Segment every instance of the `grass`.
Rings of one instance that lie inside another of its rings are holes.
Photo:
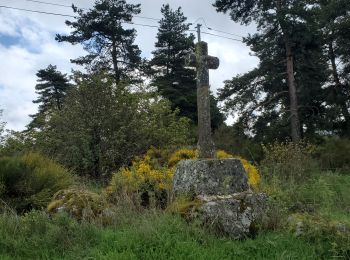
[[[287,233],[262,233],[255,240],[234,241],[215,237],[192,224],[187,224],[180,217],[157,211],[151,211],[140,215],[133,213],[123,213],[118,224],[107,227],[103,227],[86,223],[79,223],[65,215],[61,215],[51,218],[43,212],[32,212],[22,217],[4,213],[0,218],[0,259],[317,259],[315,246],[302,239],[297,238]]]
[[[0,259],[221,259],[330,259],[335,256],[344,259],[349,255],[350,239],[338,234],[332,223],[340,222],[350,226],[350,195],[349,191],[350,183],[350,175],[323,172],[319,173],[299,183],[267,183],[265,188],[271,189],[272,210],[275,218],[270,219],[269,228],[262,226],[258,235],[253,239],[237,241],[215,236],[195,223],[188,223],[178,216],[165,211],[149,210],[141,212],[129,209],[127,206],[118,208],[109,226],[104,226],[95,223],[79,222],[64,214],[49,215],[43,211],[33,211],[21,216],[13,212],[3,212],[0,216]],[[288,217],[293,214],[300,214],[306,224],[303,236],[294,236],[294,231],[285,226]],[[97,191],[102,188],[93,184],[91,187]]]

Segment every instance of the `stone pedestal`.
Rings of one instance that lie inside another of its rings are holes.
[[[211,228],[214,228],[234,239],[240,239],[246,237],[251,231],[257,221],[262,218],[266,209],[267,195],[262,193],[253,193],[249,188],[247,175],[240,160],[236,159],[225,159],[221,160],[215,159],[201,159],[199,160],[189,160],[181,161],[177,166],[174,176],[173,185],[173,189],[175,196],[186,196],[191,199],[196,200],[200,206],[196,210],[200,219]]]
[[[185,160],[178,163],[174,176],[173,185],[175,194],[180,194],[193,196],[200,195],[225,195],[245,191],[249,189],[247,175],[240,160],[236,159],[225,159],[221,160],[215,159],[202,159],[198,160]]]

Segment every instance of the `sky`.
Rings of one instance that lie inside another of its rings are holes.
[[[55,34],[69,34],[70,28],[65,25],[64,21],[71,18],[0,8],[0,107],[3,111],[2,121],[7,122],[7,129],[18,130],[24,130],[26,125],[30,122],[29,114],[35,114],[37,110],[37,104],[33,104],[32,100],[36,99],[35,89],[36,81],[36,72],[40,69],[46,68],[49,64],[56,65],[60,71],[69,74],[72,69],[80,69],[76,65],[69,63],[71,59],[85,54],[81,46],[55,42]],[[184,14],[193,25],[191,29],[198,23],[205,24],[214,29],[238,35],[245,36],[255,31],[254,25],[247,27],[233,22],[227,14],[217,13],[212,5],[215,0],[127,0],[127,2],[135,4],[140,3],[142,11],[139,16],[155,18],[161,18],[160,10],[162,5],[169,3],[172,8],[182,7]],[[235,76],[249,71],[258,64],[258,60],[250,54],[250,50],[245,44],[240,42],[208,35],[202,35],[202,40],[208,42],[210,55],[220,58],[220,69],[210,71],[210,79],[211,89],[214,93],[224,86],[224,81],[230,79]],[[0,6],[7,6],[63,14],[74,15],[71,8],[40,4],[24,0],[0,0]],[[137,32],[136,42],[142,51],[142,57],[150,59],[154,48],[154,44],[156,40],[157,28],[144,27],[134,25]],[[79,7],[88,8],[93,6],[93,0],[43,0],[42,1],[67,5],[74,4]],[[134,22],[151,25],[158,25],[158,21],[139,18],[134,18]],[[203,24],[203,31],[233,38],[238,37],[208,30]]]

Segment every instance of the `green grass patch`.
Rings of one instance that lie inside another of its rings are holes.
[[[198,227],[187,223],[177,216],[159,212],[148,212],[141,215],[134,213],[124,213],[124,217],[120,216],[120,223],[113,226],[105,227],[84,223],[79,223],[65,215],[58,215],[52,218],[42,212],[33,212],[23,216],[8,214],[0,215],[0,259],[7,259],[317,259],[315,246],[288,233],[268,233],[260,234],[255,240],[234,241],[222,238],[217,238]]]

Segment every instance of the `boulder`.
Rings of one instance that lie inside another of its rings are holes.
[[[222,233],[234,239],[241,239],[251,235],[256,223],[263,217],[267,207],[267,195],[263,193],[254,193],[249,188],[247,175],[240,160],[236,159],[201,159],[199,160],[188,160],[179,162],[174,175],[173,186],[173,191],[176,196],[184,196],[191,200],[189,206],[187,216],[199,218],[204,225],[217,232]]]
[[[174,176],[173,185],[173,190],[175,194],[189,195],[193,197],[199,195],[226,195],[249,190],[248,180],[247,175],[240,160],[236,159],[225,159],[221,160],[217,159],[201,159],[199,160],[185,160],[178,163]]]
[[[251,234],[254,230],[256,222],[262,219],[266,210],[267,200],[267,195],[263,193],[254,193],[250,191],[243,192],[225,196],[196,196],[202,203],[198,210],[198,216],[206,226],[208,226],[218,232],[223,233],[233,239],[241,239],[246,237]]]

